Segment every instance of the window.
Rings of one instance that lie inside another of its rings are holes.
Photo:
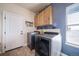
[[[67,11],[66,16],[67,21],[66,28],[67,26],[66,37],[66,44],[73,45],[71,46],[78,47],[79,49],[79,4],[74,4],[66,8],[66,13]]]

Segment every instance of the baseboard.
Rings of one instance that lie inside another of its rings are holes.
[[[67,54],[61,53],[61,56],[69,56]]]
[[[22,45],[25,46],[27,46],[27,44]]]

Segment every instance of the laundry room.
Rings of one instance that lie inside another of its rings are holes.
[[[78,28],[79,24],[79,4],[77,3],[0,3],[0,56],[79,56],[79,42],[78,38],[79,36],[78,37],[79,26]],[[74,20],[75,19],[77,20]]]

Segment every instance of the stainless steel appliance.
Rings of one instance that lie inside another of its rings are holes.
[[[31,50],[35,48],[35,35],[39,33],[35,32],[28,32],[27,35],[27,45]]]
[[[28,32],[30,33],[27,33],[27,45],[31,50],[35,48],[35,43],[34,45],[35,41],[35,37],[34,37],[36,33],[32,32]]]

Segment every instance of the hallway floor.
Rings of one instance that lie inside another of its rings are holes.
[[[4,52],[6,53],[0,54],[0,56],[34,56],[35,55],[35,51],[34,50],[32,51],[27,47],[22,47],[18,48],[12,50]]]

